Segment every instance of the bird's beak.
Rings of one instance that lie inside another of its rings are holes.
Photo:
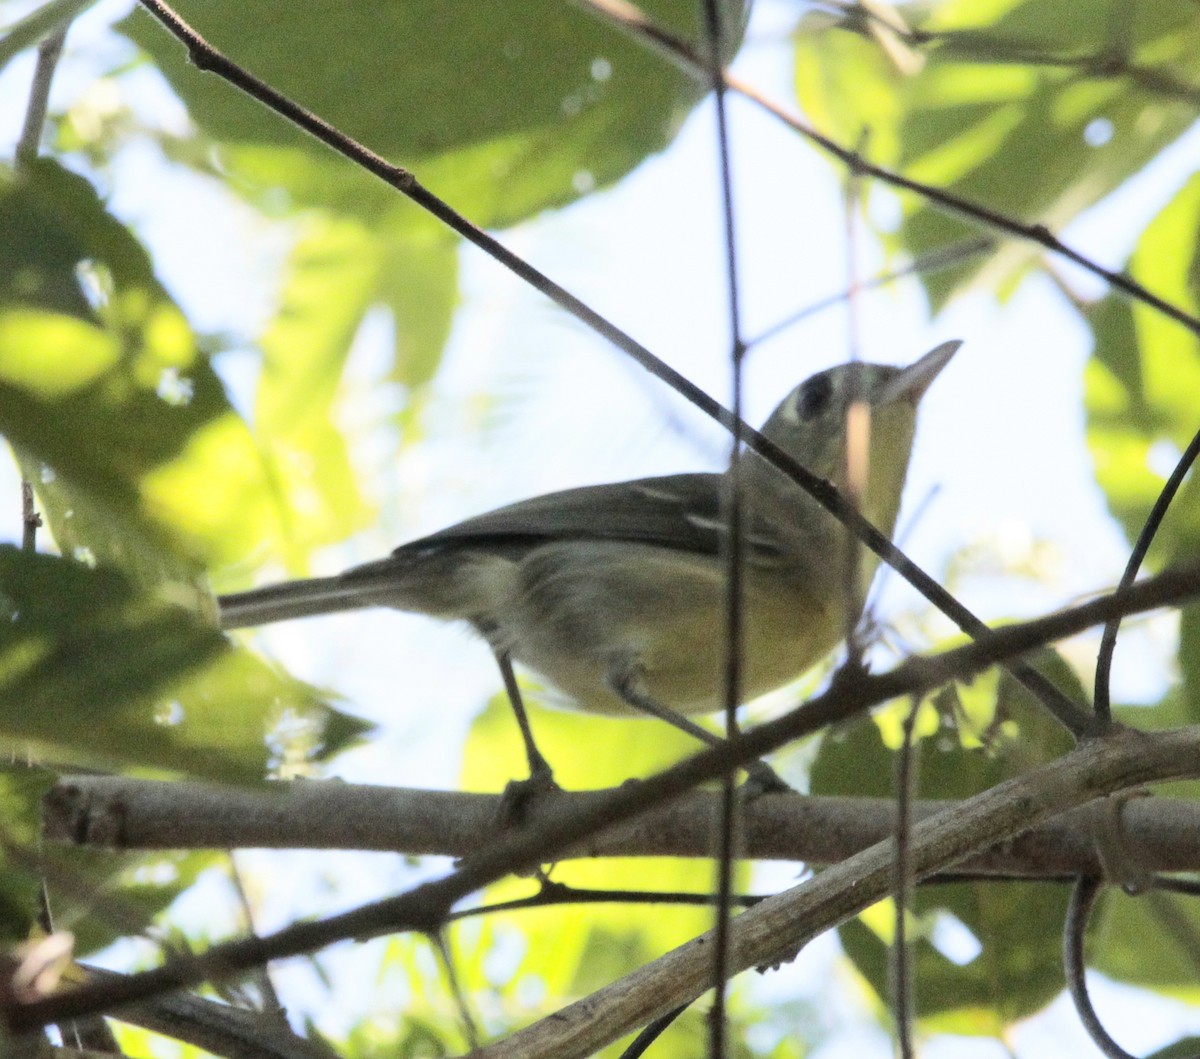
[[[952,340],[941,344],[914,363],[902,370],[888,382],[879,399],[878,404],[887,404],[901,399],[905,399],[916,405],[941,371],[945,367],[962,344],[961,340]]]

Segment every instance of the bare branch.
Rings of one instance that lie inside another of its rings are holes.
[[[120,1020],[164,1035],[229,1059],[337,1059],[332,1050],[321,1041],[297,1037],[278,1013],[260,1013],[196,996],[180,995],[159,998],[122,1008]],[[88,979],[95,982],[119,981],[126,976],[107,970],[86,966]]]
[[[113,849],[242,848],[350,849],[463,858],[495,837],[495,821],[503,796],[299,781],[266,791],[118,777],[69,776],[62,779],[46,798],[44,828],[47,839]],[[896,810],[893,800],[876,798],[798,797],[771,794],[754,799],[746,806],[740,839],[740,854],[749,859],[795,861],[815,865],[834,863],[893,834]],[[715,792],[693,792],[647,811],[634,821],[609,829],[559,850],[554,859],[617,857],[711,857],[711,823],[717,812]],[[1096,850],[1088,814],[1068,814],[1028,831],[1002,847],[980,852],[956,867],[958,872],[992,876],[1041,878],[1103,873],[1104,865]],[[1122,841],[1132,859],[1148,872],[1200,870],[1200,802],[1170,799],[1134,799],[1121,806]],[[603,803],[610,791],[556,793],[532,805],[525,827],[535,833]],[[957,803],[919,800],[913,804],[913,820],[922,820]]]

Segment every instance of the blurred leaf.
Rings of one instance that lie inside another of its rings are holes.
[[[422,216],[411,216],[412,210],[405,210],[406,223],[396,225],[388,240],[390,254],[379,280],[381,299],[392,310],[396,333],[391,379],[411,390],[432,380],[449,335],[454,312],[458,303],[458,262],[456,242]]]
[[[96,0],[49,0],[28,14],[5,27],[3,36],[0,36],[0,68],[21,51],[38,43],[51,32],[63,25],[67,24],[82,11],[93,4]]]
[[[1181,1038],[1172,1044],[1147,1055],[1147,1059],[1190,1059],[1200,1053],[1200,1037],[1191,1036]]]
[[[0,837],[4,845],[0,849],[0,943],[11,945],[25,941],[37,919],[39,882],[30,867],[37,864],[41,832],[39,808],[42,797],[57,778],[50,770],[14,764],[0,764]]]
[[[77,955],[84,956],[98,952],[122,938],[150,926],[185,891],[195,883],[202,872],[219,863],[224,854],[219,851],[132,853],[76,848],[55,848],[48,858],[48,884],[56,928],[69,930],[75,935]]]
[[[279,530],[261,459],[183,316],[156,280],[144,248],[103,207],[88,181],[44,160],[0,188],[0,340],[0,430],[18,450],[26,475],[36,484],[60,548],[124,567],[145,584],[196,582],[201,557],[221,563],[243,558],[249,545]]]
[[[915,1009],[925,1033],[1001,1036],[1010,1023],[1041,1009],[1063,989],[1062,969],[1055,957],[1061,949],[1061,929],[1069,897],[1064,885],[992,882],[919,887],[911,907],[911,972],[916,986]],[[882,1000],[890,995],[892,906],[889,902],[838,929],[845,952]],[[884,938],[866,924],[876,916],[887,926]]]
[[[169,602],[138,592],[116,568],[93,569],[73,561],[0,546],[0,623],[6,631],[0,641],[0,737],[12,753],[25,754],[29,748],[53,760],[103,768],[141,766],[188,772],[204,777],[250,781],[262,778],[266,761],[264,736],[278,687],[240,688],[240,696],[215,701],[206,692],[233,652],[214,625]],[[157,700],[170,691],[175,695],[165,706]]]
[[[265,365],[258,392],[256,426],[271,455],[289,505],[298,512],[290,537],[293,565],[300,565],[312,546],[343,539],[364,526],[374,513],[361,496],[347,443],[351,425],[337,414],[343,371],[354,338],[368,311],[379,305],[391,312],[395,354],[389,375],[412,391],[430,380],[439,362],[457,300],[457,261],[455,241],[413,209],[393,207],[371,227],[356,219],[317,214],[305,219],[303,234],[291,253],[280,309],[261,339]],[[415,408],[411,393],[406,406]]]
[[[275,87],[380,154],[414,168],[422,179],[483,227],[504,226],[613,182],[672,140],[687,112],[708,93],[702,84],[597,19],[554,0],[497,6],[450,0],[420,0],[383,6],[366,2],[323,2],[279,11],[272,19],[253,18],[244,6],[229,1],[193,3],[179,9],[207,39]],[[228,152],[233,165],[257,182],[287,189],[295,201],[339,207],[371,223],[394,194],[381,188],[367,193],[367,182],[342,161],[319,176],[296,155],[308,153],[327,163],[329,155],[265,108],[186,64],[184,50],[139,10],[119,28],[151,54],[202,129],[217,140],[250,150]],[[643,6],[652,18],[689,39],[697,38],[698,18],[694,0],[650,0]],[[747,4],[734,4],[728,52],[737,50]],[[344,182],[345,189],[334,203],[330,185]]]
[[[1014,883],[980,882],[919,887],[913,903],[916,929],[911,971],[917,984],[917,1011],[929,1031],[996,1035],[1008,1023],[1042,1008],[1062,988],[1059,933],[1068,898],[1064,887],[1027,886],[1015,901]],[[1002,670],[990,670],[969,684],[940,690],[922,704],[915,745],[919,799],[965,799],[1068,750],[1071,738],[1015,679]],[[899,724],[907,703],[895,703],[874,720],[866,719],[824,737],[811,773],[813,794],[895,797],[895,749],[900,745]],[[884,1003],[890,994],[890,941],[893,913],[885,902],[839,929],[845,951]],[[1032,657],[1038,669],[1077,702],[1085,698],[1077,678],[1057,654],[1048,650]],[[951,922],[953,935],[968,931],[979,950],[965,953],[940,940]]]
[[[1096,344],[1085,374],[1085,406],[1088,416],[1088,438],[1099,482],[1113,512],[1132,541],[1138,533],[1163,484],[1162,461],[1152,470],[1152,455],[1182,452],[1200,427],[1194,396],[1200,386],[1200,343],[1193,334],[1157,313],[1110,294],[1087,314]],[[1127,271],[1186,312],[1200,313],[1200,257],[1196,254],[1200,232],[1200,178],[1190,179],[1144,231],[1130,260]],[[1180,534],[1200,540],[1200,500],[1194,478],[1178,495],[1152,554],[1160,563],[1165,554],[1177,552]]]
[[[1197,954],[1200,950],[1200,909],[1193,898],[1153,890],[1131,898],[1115,886],[1106,888],[1093,915],[1088,934],[1088,965],[1116,980],[1143,987],[1170,990],[1195,1004],[1197,997]]]
[[[1125,26],[1106,5],[1065,0],[947,0],[922,6],[904,5],[903,12],[928,41],[896,48],[903,35],[881,31],[882,20],[867,16],[867,6],[850,8],[838,18],[817,10],[802,17],[796,39],[796,88],[801,104],[821,131],[850,146],[868,133],[866,154],[871,160],[1027,223],[1042,223],[1055,231],[1138,171],[1195,121],[1200,98],[1200,51],[1194,47],[1200,27],[1200,10],[1168,0],[1145,0],[1129,7]],[[940,304],[965,283],[983,273],[994,289],[1009,289],[1041,251],[1036,246],[1007,243],[993,255],[923,277],[935,304]],[[914,257],[952,243],[975,229],[915,196],[904,196],[904,220],[894,242]],[[1087,63],[1112,56],[1140,73],[1088,74]]]

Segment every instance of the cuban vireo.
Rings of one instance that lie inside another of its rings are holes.
[[[725,652],[722,474],[693,472],[571,489],[525,500],[473,518],[399,547],[386,559],[357,566],[338,576],[296,581],[220,598],[222,627],[235,628],[345,609],[384,606],[469,623],[493,647],[521,725],[534,777],[549,778],[549,769],[532,743],[509,660],[517,660],[543,676],[585,710],[611,714],[653,713],[710,742],[716,738],[680,715],[712,712],[722,707]],[[847,589],[848,531],[814,499],[760,456],[747,451],[741,465],[744,514],[744,699],[758,697],[798,677],[840,643],[850,625],[847,601],[860,600],[878,561],[865,549],[857,566],[863,582],[852,592]],[[856,361],[819,372],[796,387],[771,414],[761,432],[811,472],[843,488],[846,482],[847,412],[853,401],[870,410],[866,468],[858,500],[862,514],[887,536],[893,532],[909,461],[919,400],[960,344],[948,341],[905,369]]]

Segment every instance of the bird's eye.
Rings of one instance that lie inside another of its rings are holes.
[[[827,374],[820,374],[809,379],[801,388],[797,395],[795,405],[797,415],[802,420],[809,420],[822,413],[827,406],[832,393],[832,384]]]

